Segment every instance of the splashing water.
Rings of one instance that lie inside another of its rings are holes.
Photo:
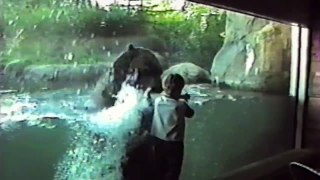
[[[125,158],[126,150],[131,138],[135,136],[140,124],[141,114],[141,110],[147,106],[147,102],[143,94],[143,92],[123,83],[122,87],[117,96],[117,100],[115,105],[96,114],[88,116],[86,121],[73,125],[74,135],[72,144],[70,148],[57,166],[55,178],[57,180],[84,180],[93,179],[98,180],[102,179],[113,180],[118,180],[122,179],[122,174],[121,165]]]

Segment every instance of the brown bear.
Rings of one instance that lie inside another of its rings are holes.
[[[163,71],[162,67],[159,61],[155,55],[151,50],[145,48],[139,47],[134,47],[131,43],[128,47],[127,51],[123,52],[114,63],[113,67],[114,69],[114,83],[118,85],[119,87],[115,89],[119,90],[121,83],[124,82],[128,74],[133,73],[137,68],[139,77],[136,83],[142,86],[143,89],[147,88],[147,86],[151,86],[154,92],[161,92],[162,88],[161,87],[161,75]]]
[[[162,91],[161,80],[161,74],[163,73],[163,69],[159,61],[154,53],[150,50],[145,48],[139,47],[129,44],[126,51],[120,54],[113,64],[112,70],[105,74],[106,78],[101,77],[96,86],[94,98],[96,105],[103,107],[113,105],[114,101],[111,96],[117,94],[121,87],[121,85],[126,79],[128,75],[134,73],[132,72],[138,71],[138,77],[134,85],[136,85],[145,90],[148,87],[152,87],[152,92],[158,93]],[[109,82],[108,82],[104,79],[109,79]]]

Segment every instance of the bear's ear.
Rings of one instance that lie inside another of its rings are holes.
[[[129,44],[128,47],[128,51],[131,51],[135,49],[135,48],[133,44]]]

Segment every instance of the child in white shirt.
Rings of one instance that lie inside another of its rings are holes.
[[[184,146],[183,139],[184,141],[185,127],[185,118],[190,118],[194,116],[194,111],[187,103],[189,97],[186,95],[182,96],[181,93],[183,88],[185,84],[184,80],[182,76],[178,74],[170,74],[164,79],[162,84],[164,91],[160,96],[155,99],[154,104],[154,108],[152,121],[151,130],[150,134],[153,140],[153,146],[155,162],[155,177],[160,180],[178,180],[180,175],[183,158]]]

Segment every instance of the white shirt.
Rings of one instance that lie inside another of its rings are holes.
[[[181,102],[165,96],[160,96],[155,99],[154,104],[154,111],[152,123],[151,130],[150,134],[160,139],[167,141],[183,141],[185,132],[185,118],[186,110],[190,109],[188,105],[184,102],[181,101]]]

